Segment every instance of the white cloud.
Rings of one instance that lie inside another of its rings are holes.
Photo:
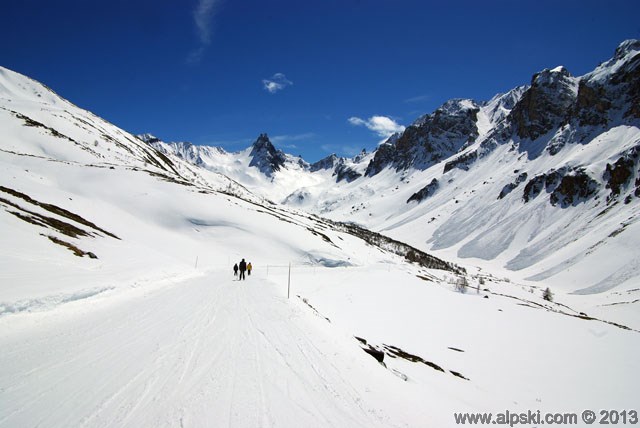
[[[207,46],[211,44],[212,23],[215,12],[215,7],[220,0],[199,0],[199,2],[193,13],[193,17],[199,41],[199,46],[190,52],[187,59],[188,63],[198,63],[202,58]]]
[[[293,85],[293,82],[287,79],[283,73],[275,73],[271,78],[262,80],[263,85],[264,89],[273,94],[289,86]]]
[[[364,126],[375,133],[380,137],[381,137],[385,140],[395,133],[404,131],[405,127],[399,124],[389,117],[383,116],[373,116],[368,119],[362,119],[358,117],[352,117],[348,119],[349,123],[355,126]]]

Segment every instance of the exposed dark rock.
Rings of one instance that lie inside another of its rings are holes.
[[[284,152],[276,149],[270,141],[267,134],[261,134],[253,145],[250,155],[252,159],[249,165],[257,167],[263,174],[270,176],[284,166],[286,158]]]
[[[434,178],[430,183],[417,192],[412,195],[407,201],[407,203],[414,201],[420,202],[425,199],[431,196],[435,193],[439,186],[438,180]]]
[[[444,159],[456,153],[467,144],[478,138],[477,119],[479,108],[472,100],[450,100],[433,113],[420,118],[401,133],[391,137],[382,145],[378,148],[364,175],[373,176],[386,167],[393,167],[397,171],[405,170],[411,167],[423,170]]]
[[[74,225],[61,220],[57,218],[50,217],[25,209],[18,205],[1,197],[0,201],[21,211],[23,213],[10,212],[22,219],[44,227],[50,227],[70,237],[87,236],[94,235]],[[38,201],[23,193],[0,185],[0,191],[21,199],[27,203],[43,208],[51,213],[88,227],[116,239],[120,239],[115,235],[99,227],[93,223],[76,214],[55,205]]]
[[[376,349],[369,345],[370,346],[362,347],[362,348],[365,352],[374,357],[378,362],[383,363],[385,354],[384,352]]]
[[[316,172],[322,170],[326,170],[333,169],[338,162],[338,158],[336,154],[332,154],[310,165],[309,172]]]
[[[558,170],[551,170],[547,173],[536,176],[528,182],[524,189],[523,196],[524,203],[526,203],[538,196],[544,188],[549,194],[557,187],[565,173],[569,170],[565,167]]]
[[[351,182],[363,176],[361,174],[345,164],[344,159],[340,159],[333,175],[336,176],[336,182],[341,182],[339,181],[346,180],[347,182]]]
[[[607,197],[607,201],[610,202],[616,198],[621,193],[622,189],[628,186],[634,173],[637,169],[640,157],[640,144],[624,152],[622,155],[613,165],[607,163],[603,178],[606,182],[606,188],[611,189],[611,193]],[[640,171],[638,171],[638,176],[640,179]]]
[[[582,80],[579,82],[575,113],[580,126],[594,126],[607,124],[607,114],[612,104],[608,98],[605,87],[594,82],[589,82]]]
[[[577,82],[563,66],[552,70],[547,69],[535,74],[532,79],[530,88],[526,91],[509,115],[508,119],[515,128],[515,132],[521,139],[535,140],[565,122],[575,102],[575,89]]]
[[[374,157],[369,163],[365,172],[365,176],[370,177],[374,176],[380,172],[386,167],[392,164],[396,156],[397,151],[395,144],[386,143],[382,143],[377,149]]]
[[[596,194],[598,189],[598,183],[594,180],[582,169],[577,169],[563,176],[560,182],[550,195],[550,201],[553,206],[558,204],[563,208],[570,206],[574,206],[583,201]]]
[[[502,199],[503,198],[508,194],[510,193],[516,188],[523,182],[527,179],[528,175],[526,172],[524,172],[519,174],[515,181],[504,186],[500,193],[498,197],[498,199]]]
[[[552,170],[544,174],[539,175],[530,180],[525,187],[523,195],[523,199],[525,203],[536,197],[545,189],[547,193],[550,193],[550,203],[553,205],[559,205],[563,208],[573,205],[574,206],[595,195],[598,190],[598,183],[588,175],[584,169],[578,169],[565,167],[557,170]]]
[[[446,173],[454,168],[458,168],[467,171],[470,165],[474,163],[478,158],[478,152],[475,150],[464,154],[446,163],[444,167],[443,173]]]

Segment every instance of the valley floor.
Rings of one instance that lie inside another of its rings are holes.
[[[454,425],[454,412],[554,411],[579,413],[586,408],[635,411],[640,349],[639,333],[598,321],[560,314],[506,295],[472,291],[461,295],[431,275],[447,275],[442,272],[421,272],[409,265],[371,265],[364,267],[335,268],[293,267],[291,299],[287,299],[287,267],[260,267],[245,281],[236,281],[229,270],[193,271],[163,282],[129,286],[123,285],[55,306],[0,315],[0,427],[211,427],[438,427]],[[355,334],[386,353],[386,369],[362,350]],[[491,290],[521,290],[520,286],[486,281]]]
[[[143,426],[314,427],[403,426],[402,420],[392,421],[379,404],[386,382],[402,382],[379,368],[377,362],[362,352],[353,338],[329,336],[325,321],[318,318],[299,300],[289,300],[267,280],[254,276],[243,282],[235,281],[225,272],[214,272],[166,287],[151,289],[133,289],[105,297],[70,303],[45,313],[21,314],[0,319],[0,427]]]

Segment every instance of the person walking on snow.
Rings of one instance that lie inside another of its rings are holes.
[[[234,272],[234,277],[237,277],[238,275],[238,264],[236,263],[233,268]]]
[[[245,280],[245,272],[247,268],[247,265],[244,258],[243,258],[241,262],[239,263],[239,267],[240,275],[239,280]]]
[[[247,265],[247,273],[250,277],[252,269],[252,265],[250,261]]]

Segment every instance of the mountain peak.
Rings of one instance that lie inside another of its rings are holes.
[[[267,133],[261,133],[253,144],[252,147],[258,147],[267,146],[265,147],[273,146],[268,137]]]
[[[144,134],[140,134],[136,135],[139,139],[148,144],[159,142],[162,141],[151,133],[142,133]]]
[[[563,66],[559,66],[552,69],[545,69],[537,73],[532,77],[531,86],[551,86],[559,84],[557,83],[562,83],[573,78],[569,71]]]
[[[272,176],[274,172],[279,170],[285,165],[286,155],[281,151],[276,149],[271,142],[266,133],[261,133],[253,144],[250,155],[252,159],[249,166],[255,166],[263,173],[268,176]]]
[[[634,39],[629,39],[624,41],[617,47],[615,52],[614,59],[621,59],[630,53],[636,51],[640,51],[640,40]]]

